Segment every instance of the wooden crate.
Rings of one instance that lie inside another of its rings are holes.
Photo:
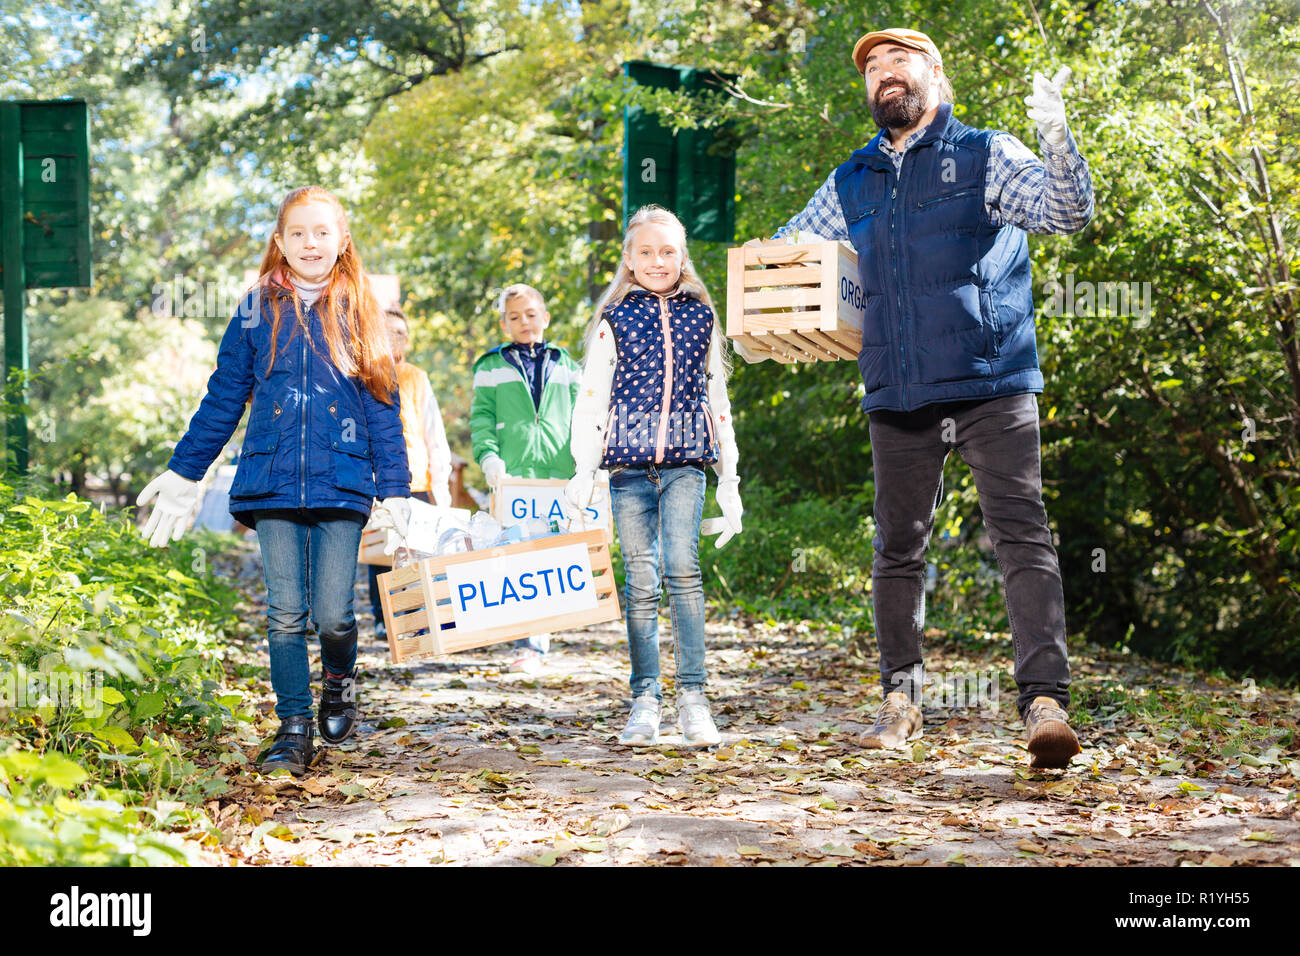
[[[856,254],[848,245],[833,241],[793,244],[778,241],[728,250],[727,337],[781,363],[855,360],[859,351],[865,302],[858,271]]]
[[[610,557],[609,539],[603,528],[572,534],[562,534],[505,546],[426,559],[378,576],[391,659],[395,664],[416,657],[446,654],[525,637],[621,619],[621,612]],[[519,568],[546,568],[549,563],[571,561],[575,554],[585,554],[591,573],[589,579],[579,575],[583,588],[591,586],[595,606],[572,610],[577,593],[570,565],[564,569],[568,598],[554,592],[563,586],[558,577],[554,590],[547,577],[545,598],[535,580],[524,586]],[[496,596],[495,583],[489,593],[487,581],[500,573],[509,582],[511,573],[518,575],[519,587],[511,586],[516,594],[528,586],[537,587],[536,605],[506,607],[506,597],[500,599],[499,624],[492,623],[493,613],[488,606],[487,595]],[[465,580],[483,576],[482,606],[474,606],[472,615],[464,592]]]
[[[358,563],[363,564],[391,567],[393,556],[383,553],[386,542],[386,529],[376,528],[363,532],[359,546]]]
[[[568,483],[567,479],[532,479],[507,476],[498,485],[491,497],[490,512],[503,526],[518,524],[531,518],[556,519],[562,530],[586,530],[604,526],[611,541],[614,531],[608,473],[602,470],[597,472],[597,495],[602,496],[599,502],[590,507],[598,513],[595,518],[589,516],[580,529],[580,521],[571,521],[564,511],[563,490]],[[545,507],[544,502],[551,498],[559,499],[557,505]],[[543,502],[543,507],[533,507],[539,500]],[[520,510],[529,512],[520,516]]]

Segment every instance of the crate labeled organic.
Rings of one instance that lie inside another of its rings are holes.
[[[576,533],[555,535],[509,545],[428,558],[377,576],[392,662],[397,663],[416,657],[448,654],[473,648],[620,619],[621,613],[606,531],[602,528]]]
[[[726,336],[753,351],[782,363],[856,360],[860,347],[865,298],[859,277],[857,254],[847,243],[824,241],[793,244],[778,241],[729,249]]]
[[[602,470],[597,472],[595,500],[585,508],[579,520],[571,519],[564,496],[567,479],[532,479],[507,476],[501,480],[491,498],[491,513],[505,528],[534,519],[557,521],[562,529],[577,528],[583,530],[604,527],[612,540],[613,534],[613,522],[609,491],[608,473]]]

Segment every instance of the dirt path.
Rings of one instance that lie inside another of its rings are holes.
[[[1076,646],[1073,718],[1085,748],[1067,771],[1030,771],[1010,679],[1010,644],[1003,634],[961,648],[932,633],[926,657],[931,673],[1003,670],[998,712],[971,707],[926,707],[925,736],[902,752],[863,751],[854,743],[881,700],[872,667],[808,628],[711,621],[709,628],[710,697],[725,742],[713,753],[674,749],[672,736],[655,749],[623,750],[612,745],[627,715],[627,661],[622,624],[559,635],[537,677],[502,674],[506,652],[496,647],[403,667],[391,665],[362,617],[363,728],[342,747],[326,748],[314,774],[300,781],[232,769],[229,792],[207,806],[222,831],[222,845],[203,851],[211,863],[584,865],[631,864],[913,865],[1300,864],[1300,816],[1296,801],[1297,754],[1278,744],[1295,740],[1298,696],[1207,684],[1199,675],[1137,664],[1121,656],[1085,658]],[[248,729],[248,757],[274,732],[274,717]],[[271,691],[264,670],[248,684],[270,709]],[[266,668],[265,648],[250,640],[245,652]],[[244,566],[252,595],[260,584],[260,570]]]

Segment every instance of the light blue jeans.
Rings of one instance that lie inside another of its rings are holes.
[[[276,715],[282,720],[294,716],[312,716],[313,704],[307,638],[309,615],[320,638],[322,666],[331,673],[351,676],[355,665],[357,649],[357,628],[354,615],[353,596],[358,552],[364,516],[358,513],[355,520],[314,520],[310,512],[303,512],[295,519],[258,517],[255,528],[261,549],[268,596],[268,642]]]
[[[658,617],[662,581],[668,590],[674,639],[677,692],[703,689],[705,682],[705,602],[698,556],[698,544],[706,484],[705,472],[700,465],[638,465],[610,475],[612,509],[625,567],[625,611],[631,667],[630,687],[634,697],[652,695],[662,701],[659,660]]]

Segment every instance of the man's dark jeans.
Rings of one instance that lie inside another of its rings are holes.
[[[911,412],[871,411],[870,432],[875,479],[873,585],[874,610],[883,692],[902,691],[919,705],[923,697],[924,559],[937,507],[943,496],[942,471],[949,451],[955,448],[973,472],[984,522],[1002,573],[1014,651],[1020,716],[1036,696],[1048,696],[1067,708],[1069,677],[1061,575],[1041,495],[1039,421],[1036,394],[1028,393],[991,399],[933,404]]]

